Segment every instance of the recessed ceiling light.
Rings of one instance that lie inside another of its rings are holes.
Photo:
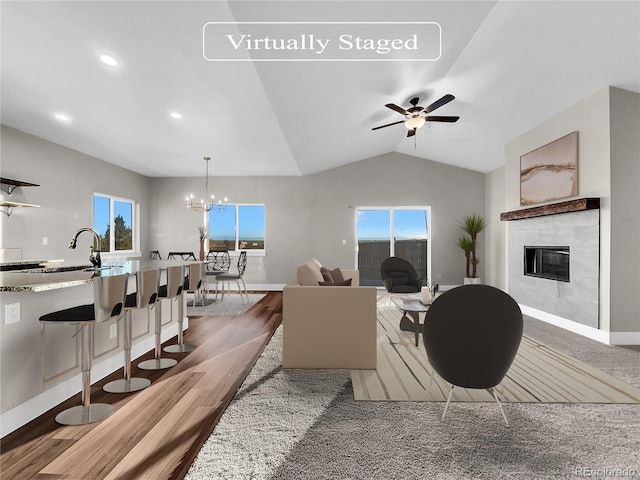
[[[172,112],[171,114],[170,112],[170,116],[175,119],[181,119],[183,118],[181,114],[176,112]]]
[[[99,57],[101,61],[105,64],[109,66],[114,67],[118,65],[118,63],[116,59],[109,55],[104,54]]]
[[[58,120],[64,122],[69,122],[71,119],[68,115],[60,113],[57,113],[53,116]]]

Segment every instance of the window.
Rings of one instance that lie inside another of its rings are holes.
[[[407,259],[414,267],[419,277],[424,280],[428,277],[429,267],[429,227],[430,207],[361,207],[356,209],[357,267],[360,271],[360,284],[381,286],[380,267],[383,260],[390,256],[397,256]]]
[[[211,209],[208,216],[209,248],[211,250],[227,250],[232,251],[243,250],[265,252],[265,205],[252,205],[230,204],[225,207]]]
[[[99,234],[101,243],[101,252],[132,252],[137,249],[136,240],[137,236],[136,231],[135,219],[136,213],[134,201],[100,194],[94,194],[93,199],[93,229]]]

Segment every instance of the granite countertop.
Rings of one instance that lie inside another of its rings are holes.
[[[38,268],[22,270],[0,271],[0,292],[40,292],[89,284],[95,276],[110,276],[126,274],[132,275],[141,270],[158,269],[165,269],[172,266],[181,266],[193,263],[203,263],[198,261],[168,260],[156,260],[152,261],[132,261],[105,263],[101,269],[92,269],[91,265],[62,266],[58,263],[54,265],[44,261]],[[24,262],[30,264],[35,262]]]

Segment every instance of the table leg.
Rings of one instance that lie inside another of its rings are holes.
[[[415,341],[415,345],[418,346],[419,340],[420,323],[419,322],[419,313],[417,312],[409,312],[409,313],[413,319],[414,323]]]

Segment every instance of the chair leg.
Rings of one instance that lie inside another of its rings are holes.
[[[161,301],[158,301],[156,306],[155,319],[155,358],[153,359],[144,361],[138,364],[139,368],[147,370],[156,370],[169,368],[177,364],[176,359],[161,358],[162,349],[161,344]],[[171,305],[171,314],[172,316],[173,309]]]
[[[90,423],[101,420],[111,415],[114,411],[113,405],[107,404],[91,404],[91,351],[93,332],[93,324],[85,323],[81,325],[81,345],[82,393],[82,406],[78,406],[67,409],[58,414],[55,418],[56,422],[63,425],[81,425]]]
[[[505,422],[506,427],[510,426],[501,404],[496,393],[494,388],[490,388],[488,389],[487,389],[491,394],[495,400],[502,415]]]
[[[451,387],[444,410],[442,417],[442,420],[444,420],[446,415],[447,410],[451,399],[454,387],[454,385],[451,385]]]
[[[247,293],[246,285],[242,277],[238,280],[242,283],[242,287],[244,291],[244,292],[247,302],[249,302],[248,291]],[[241,289],[241,293],[242,295],[242,291]]]
[[[126,310],[124,318],[124,378],[112,381],[103,386],[103,390],[112,393],[127,393],[141,390],[149,386],[152,382],[147,378],[131,377],[131,356],[132,334],[132,327],[131,310]]]

